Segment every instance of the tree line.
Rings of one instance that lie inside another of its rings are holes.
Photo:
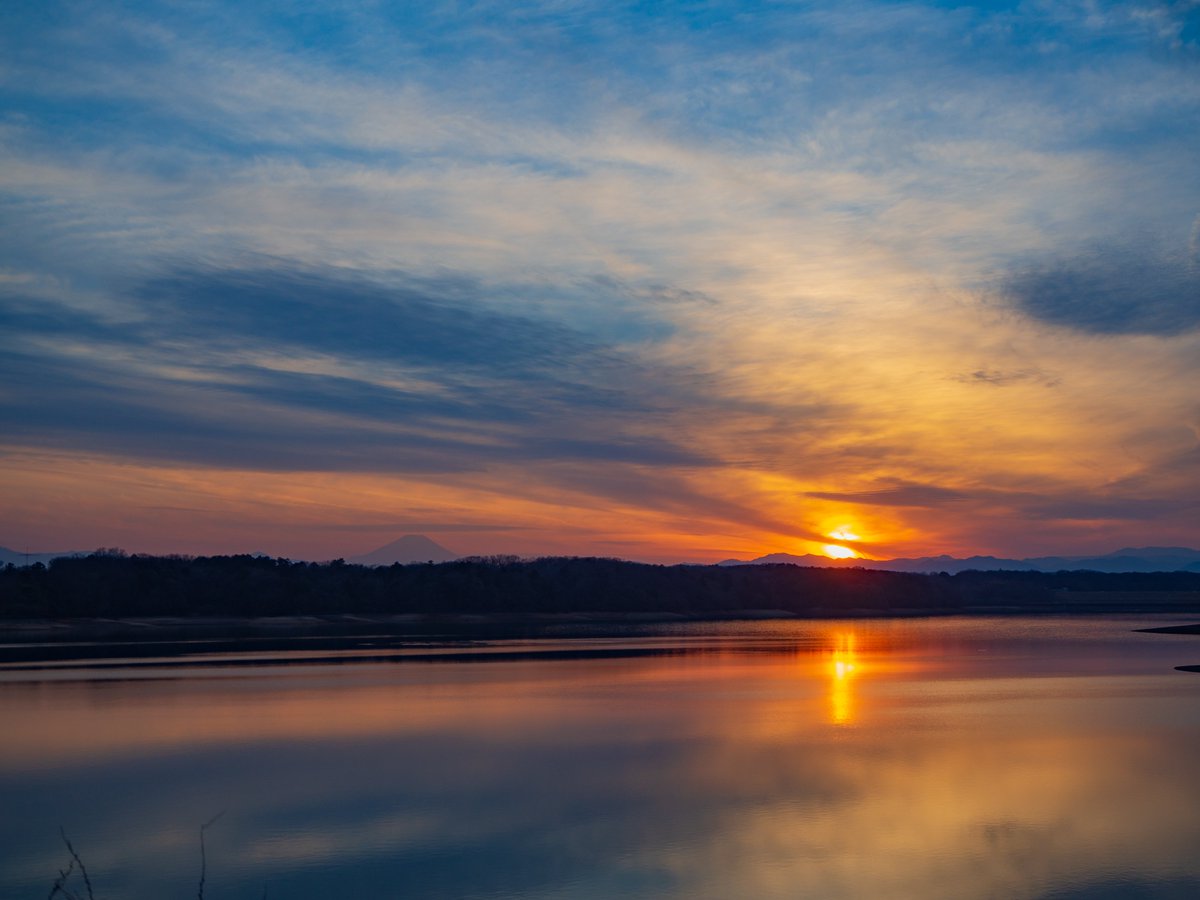
[[[106,549],[85,557],[66,557],[27,567],[8,566],[0,571],[0,618],[266,616],[368,613],[435,615],[670,612],[701,616],[775,609],[801,615],[901,614],[911,612],[1025,611],[1029,612],[1160,611],[1200,612],[1200,572],[1141,573],[972,571],[951,575],[902,573],[866,569],[759,565],[734,566],[652,565],[605,558],[475,558],[446,563],[369,567],[342,562],[315,563],[246,555],[197,557],[132,555]]]

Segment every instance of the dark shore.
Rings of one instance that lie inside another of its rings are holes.
[[[815,619],[828,617],[801,616],[784,610],[739,610],[690,615],[672,612],[527,614],[389,615],[349,615],[249,617],[151,617],[120,619],[83,618],[0,622],[0,663],[10,668],[17,664],[115,659],[130,660],[224,654],[302,654],[306,661],[320,660],[322,653],[405,651],[408,658],[427,648],[468,648],[498,641],[625,637],[638,630],[683,623]],[[897,618],[934,615],[929,611],[909,610],[891,614]],[[846,617],[879,617],[876,611],[858,610]]]
[[[1140,629],[1136,631],[1147,633],[1170,635],[1200,635],[1200,624],[1183,624],[1179,625]],[[1180,671],[1200,673],[1200,665],[1185,665],[1175,667]]]
[[[261,557],[159,557],[100,553],[85,557],[55,559],[50,565],[0,568],[0,621],[84,619],[248,619],[345,616],[516,616],[563,615],[728,617],[770,610],[806,617],[932,613],[987,613],[991,614],[1200,612],[1200,572],[1108,573],[1089,571],[1036,572],[1008,570],[918,574],[859,568],[826,568],[779,564],[738,566],[652,565],[604,558],[473,559],[444,563],[370,567],[337,561],[320,564]]]
[[[625,636],[636,628],[702,621],[937,616],[1180,614],[1200,617],[1200,572],[1135,573],[992,571],[926,574],[788,565],[718,566],[659,566],[594,558],[492,559],[377,567],[333,563],[317,564],[262,557],[155,557],[100,553],[87,557],[55,559],[51,564],[0,569],[0,664],[79,659],[172,657],[235,652],[313,654],[345,650],[394,652],[423,645],[548,638]],[[1184,625],[1152,630],[1182,634],[1200,633],[1200,626]]]
[[[629,613],[589,612],[553,614],[351,615],[248,617],[145,617],[120,619],[78,618],[59,620],[21,620],[0,623],[0,667],[9,670],[44,669],[80,663],[93,667],[171,667],[292,662],[296,663],[449,660],[611,656],[615,651],[586,649],[587,639],[658,636],[673,625],[708,622],[819,621],[831,616],[802,615],[784,610],[761,609],[685,614],[665,611]],[[953,611],[852,609],[842,611],[836,618],[899,618],[961,616],[997,616],[996,610]],[[1200,623],[1133,630],[1153,634],[1200,635]],[[513,643],[542,642],[541,649],[512,649]],[[1006,610],[1004,615],[1039,616],[1047,612]],[[663,652],[651,648],[620,651],[631,654]],[[1200,671],[1200,666],[1179,666],[1184,671]]]
[[[1149,633],[1169,634],[1192,635],[1200,634],[1200,624],[1188,624],[1184,625],[1156,627],[1157,628],[1138,629],[1138,631]]]

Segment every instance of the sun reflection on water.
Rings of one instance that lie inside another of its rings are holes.
[[[830,685],[830,716],[833,723],[839,725],[851,725],[855,718],[855,700],[852,681],[858,672],[859,667],[854,633],[841,633],[836,636],[835,646],[831,653],[830,670],[832,677]]]

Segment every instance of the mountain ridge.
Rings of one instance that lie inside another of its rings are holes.
[[[1200,572],[1200,550],[1183,547],[1125,547],[1106,554],[1093,555],[1033,557],[1020,559],[980,555],[962,558],[946,555],[876,560],[863,558],[837,559],[811,554],[772,553],[749,560],[727,559],[714,564],[718,566],[781,564],[826,568],[862,568],[896,572],[925,573],[946,572],[952,574],[968,570],[1052,572],[1074,570],[1085,570],[1109,573],[1134,572]],[[422,534],[403,536],[369,552],[345,559],[347,563],[371,566],[430,562],[439,563],[462,559],[460,555]],[[17,566],[49,563],[55,558],[87,556],[96,551],[22,552],[0,545],[0,566],[11,564]]]
[[[1016,559],[979,555],[963,558],[946,555],[878,560],[861,558],[837,559],[811,554],[799,555],[775,553],[749,560],[726,559],[715,564],[721,566],[784,564],[830,568],[866,568],[886,571],[919,573],[946,572],[951,574],[971,570],[996,571],[1028,571],[1047,572],[1082,570],[1112,573],[1129,572],[1190,571],[1200,572],[1200,550],[1181,547],[1127,547],[1102,555],[1051,556]]]
[[[371,566],[386,566],[398,563],[402,564],[432,562],[436,563],[453,561],[459,558],[458,554],[439,544],[424,535],[410,534],[396,539],[370,552],[345,559],[348,563]]]

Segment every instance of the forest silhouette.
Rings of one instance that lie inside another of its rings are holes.
[[[635,614],[656,612],[711,617],[772,611],[802,616],[894,615],[935,613],[1191,612],[1200,608],[1200,572],[1137,573],[990,571],[932,574],[897,573],[863,568],[827,568],[786,565],[709,566],[644,564],[605,558],[473,558],[445,563],[371,567],[336,561],[315,563],[246,555],[201,557],[132,555],[104,549],[85,557],[62,557],[46,565],[0,568],[0,617],[7,620],[110,617],[248,617],[345,614],[514,615],[589,613]]]

